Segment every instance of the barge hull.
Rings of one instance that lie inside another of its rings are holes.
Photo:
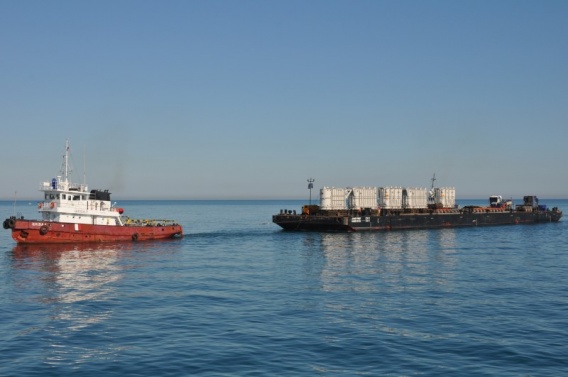
[[[282,214],[273,216],[273,222],[288,231],[316,231],[339,232],[372,231],[379,231],[445,228],[485,226],[529,224],[556,222],[563,216],[561,211],[547,211],[527,212],[509,211],[507,212],[472,213],[436,213],[402,214],[382,216],[376,215],[363,216],[301,215]]]

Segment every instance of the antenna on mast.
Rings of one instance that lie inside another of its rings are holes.
[[[71,174],[73,170],[70,159],[70,151],[69,140],[66,140],[65,147],[65,153],[63,156],[63,160],[60,172],[62,176],[62,180],[65,182],[69,182],[70,174]]]
[[[64,174],[65,180],[68,180],[69,168],[68,160],[69,158],[69,142],[70,141],[66,140],[65,157],[65,169]]]
[[[431,179],[432,183],[431,186],[432,190],[434,188],[434,184],[436,180],[435,173],[434,173],[432,178]]]
[[[83,172],[84,180],[83,184],[86,185],[86,147],[84,147],[83,160]]]
[[[70,172],[69,163],[69,142],[70,141],[66,140],[65,147],[65,153],[63,156],[63,160],[60,172],[62,175],[63,180],[68,181],[68,177]]]
[[[431,177],[431,189],[428,194],[428,199],[429,205],[431,205],[435,203],[435,192],[434,187],[436,179],[435,174],[434,172],[432,179]]]

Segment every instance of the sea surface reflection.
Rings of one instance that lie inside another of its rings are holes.
[[[390,292],[394,289],[412,290],[431,285],[434,278],[436,284],[446,285],[455,271],[456,259],[453,255],[457,250],[455,230],[451,229],[446,229],[441,231],[389,232],[378,234],[361,233],[347,234],[321,234],[321,251],[326,260],[321,273],[322,283],[326,291],[342,290],[344,286],[358,292],[380,292],[385,289]]]
[[[102,324],[114,315],[111,303],[116,296],[116,283],[123,278],[123,266],[118,262],[121,254],[129,251],[129,244],[118,245],[100,244],[78,244],[76,245],[17,245],[12,251],[13,270],[12,277],[15,289],[22,292],[22,297],[35,302],[21,302],[22,305],[32,307],[44,312],[43,322],[35,324],[23,332],[38,332],[41,337],[45,339],[42,358],[46,364],[80,363],[102,353],[109,353],[94,343],[82,342],[80,346],[69,347],[70,339],[86,336],[111,336],[111,334],[96,333],[101,329],[108,328],[108,324]]]

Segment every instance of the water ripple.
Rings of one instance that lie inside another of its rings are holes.
[[[288,375],[344,376],[359,375],[418,376],[430,375],[533,376],[562,375],[567,368],[568,299],[563,278],[568,272],[568,255],[565,243],[568,233],[568,222],[538,226],[358,234],[287,233],[257,221],[275,212],[273,203],[252,204],[181,206],[180,211],[198,211],[205,224],[218,223],[223,215],[226,219],[222,228],[205,229],[198,224],[183,239],[164,242],[41,247],[16,247],[6,238],[2,238],[1,272],[2,330],[0,375],[165,376],[194,375]],[[155,203],[156,210],[175,211],[176,206]]]

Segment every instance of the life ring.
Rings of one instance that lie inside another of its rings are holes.
[[[135,232],[132,236],[132,240],[135,241],[139,240],[138,239],[138,234],[136,233]]]
[[[50,207],[51,209],[55,208],[55,202],[51,202],[50,205]]]
[[[40,235],[44,235],[47,234],[49,229],[48,228],[46,225],[44,225],[40,227],[39,232]]]

